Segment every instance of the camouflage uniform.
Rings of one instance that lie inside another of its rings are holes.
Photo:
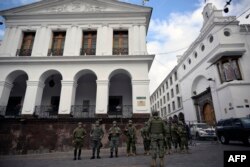
[[[184,151],[184,146],[186,150],[188,153],[188,134],[186,126],[181,122],[178,127],[178,133],[180,137],[181,144],[180,147],[181,151]]]
[[[110,158],[113,158],[113,152],[115,148],[115,156],[118,157],[118,151],[119,141],[119,137],[121,133],[121,131],[119,127],[117,127],[117,122],[115,121],[113,121],[113,127],[110,128],[109,131],[110,148]]]
[[[152,162],[151,166],[156,166],[156,163],[157,153],[161,161],[161,166],[163,167],[163,161],[165,150],[164,145],[164,141],[166,133],[166,129],[164,121],[158,116],[158,112],[154,112],[152,113],[153,117],[149,120],[149,131],[151,142],[151,148]]]
[[[144,153],[145,155],[149,155],[150,145],[150,137],[148,131],[148,124],[146,121],[145,124],[143,125],[145,125],[141,130],[141,135],[143,139],[144,149],[145,152]]]
[[[171,136],[171,124],[167,122],[166,123],[166,136],[165,140],[166,144],[166,149],[169,151],[167,152],[169,155],[172,147],[171,146],[172,142],[171,144],[172,141]]]
[[[132,120],[129,120],[129,123],[127,127],[125,128],[124,133],[127,137],[127,156],[131,155],[130,154],[130,150],[132,146],[132,155],[135,155],[136,153],[136,145],[135,147],[136,139],[136,129],[132,124]]]
[[[177,150],[179,138],[178,129],[178,123],[175,121],[173,121],[171,127],[171,131],[172,139],[175,150],[176,152]]]
[[[80,155],[81,157],[81,149],[83,146],[83,144],[84,140],[83,140],[86,134],[86,131],[83,129],[82,124],[80,121],[78,124],[78,127],[74,129],[73,134],[73,143],[75,148],[74,151],[74,160],[76,160],[77,152],[77,150],[79,150],[78,153],[78,160],[82,159],[81,158]]]
[[[104,134],[104,132],[102,128],[100,126],[99,121],[96,121],[96,123],[95,127],[91,130],[90,135],[92,138],[92,154],[93,152],[91,159],[94,159],[95,157],[95,153],[97,150],[97,158],[100,159],[100,155],[99,157],[101,145],[101,140]]]

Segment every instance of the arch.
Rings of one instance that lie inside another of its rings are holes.
[[[206,78],[205,76],[201,75],[198,76],[193,80],[192,84],[191,95],[196,95],[206,90],[206,88],[210,87],[209,86],[209,83]]]
[[[86,74],[92,74],[96,76],[96,77],[98,81],[98,78],[95,72],[91,70],[87,69],[85,69],[80,71],[79,71],[75,74],[74,79],[74,81],[78,81],[81,77],[82,76]]]
[[[40,77],[39,80],[40,81],[43,83],[45,82],[47,78],[53,75],[60,75],[60,76],[62,79],[60,80],[63,80],[63,78],[62,74],[57,70],[52,69],[50,70],[45,71]]]
[[[127,75],[132,81],[132,77],[131,73],[126,70],[122,69],[117,69],[113,71],[112,71],[109,76],[108,78],[109,80],[114,76],[117,74],[123,74]]]
[[[22,75],[26,75],[28,79],[27,80],[29,79],[27,72],[26,72],[22,70],[17,70],[10,72],[7,76],[5,80],[5,81],[9,83],[13,83],[16,78]]]

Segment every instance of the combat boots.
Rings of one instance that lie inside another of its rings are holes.
[[[164,159],[162,158],[160,158],[160,167],[164,167]]]
[[[110,152],[110,158],[113,158],[113,152]]]
[[[78,156],[78,160],[81,160],[81,149],[79,149]]]
[[[74,159],[72,160],[76,160],[77,153],[77,149],[75,149],[74,152]]]
[[[118,150],[116,150],[115,153],[115,157],[118,157]]]
[[[156,167],[156,159],[152,159],[151,162],[151,167]]]
[[[99,157],[100,152],[101,151],[97,151],[97,159],[101,159],[100,155]]]

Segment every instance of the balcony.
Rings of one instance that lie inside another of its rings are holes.
[[[45,118],[54,119],[58,117],[58,106],[48,105],[50,106],[41,105],[43,106],[36,106],[35,109],[34,116],[38,118]]]
[[[70,115],[74,118],[95,118],[95,107],[97,106],[93,105],[74,105],[72,106],[71,107],[71,111]]]
[[[49,49],[48,52],[48,56],[62,56],[63,54],[64,49]]]
[[[121,106],[108,106],[108,117],[111,118],[132,118],[133,113],[132,112],[132,105],[125,105]]]
[[[95,55],[96,53],[96,49],[94,48],[81,48],[80,51],[80,55],[84,56],[87,55]]]
[[[31,56],[32,50],[33,49],[17,49],[16,56]]]
[[[128,48],[113,48],[113,55],[128,55]]]
[[[21,116],[21,114],[22,106],[8,107],[4,106],[0,106],[0,116],[6,118],[20,118]]]

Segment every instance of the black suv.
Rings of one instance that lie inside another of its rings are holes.
[[[250,145],[250,118],[231,118],[227,119],[218,121],[216,128],[216,134],[218,138],[222,144],[228,144],[229,141],[242,141],[244,144],[249,145]]]

